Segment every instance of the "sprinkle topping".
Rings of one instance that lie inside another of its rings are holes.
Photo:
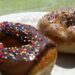
[[[75,24],[75,11],[70,9],[66,10],[68,9],[64,10],[63,10],[52,12],[49,14],[48,13],[48,17],[49,23],[58,23],[58,22],[65,26],[65,27],[74,26]]]
[[[19,47],[4,47],[3,43],[1,41],[0,44],[0,58],[6,59],[10,59],[14,61],[24,60],[27,61],[31,61],[35,59],[36,59],[36,57],[40,54],[41,50],[42,52],[44,48],[45,50],[47,43],[48,45],[48,39],[44,36],[38,31],[33,27],[29,25],[25,25],[24,23],[24,25],[19,23],[15,23],[15,24],[11,22],[4,22],[0,24],[0,34],[1,32],[8,36],[12,38],[14,38],[19,41],[22,45],[22,46],[18,48]]]

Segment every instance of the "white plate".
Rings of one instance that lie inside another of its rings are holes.
[[[69,55],[63,54],[59,54],[58,57],[56,64],[53,69],[52,74],[53,75],[75,75],[75,55]],[[0,22],[4,21],[8,21],[12,22],[10,21],[17,22],[24,23],[33,25],[36,29],[37,28],[37,24],[39,20],[44,14],[49,13],[47,12],[26,12],[24,13],[18,13],[6,15],[0,17]]]

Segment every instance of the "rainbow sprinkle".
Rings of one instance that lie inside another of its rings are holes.
[[[9,59],[13,61],[18,61],[22,60],[29,61],[35,60],[36,58],[40,53],[42,51],[45,49],[48,43],[48,39],[37,30],[33,27],[29,25],[17,23],[7,22],[2,22],[4,23],[0,23],[0,32],[2,32],[7,35],[11,37],[11,36],[17,40],[22,44],[24,44],[22,46],[18,48],[19,47],[6,47],[6,49],[1,41],[0,44],[0,58],[5,59]],[[1,63],[3,60],[0,61]]]

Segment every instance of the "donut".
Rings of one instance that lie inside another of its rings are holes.
[[[75,11],[72,9],[65,9],[67,10],[63,10],[53,11],[43,16],[40,20],[37,26],[38,26],[38,29],[45,35],[50,39],[52,39],[57,45],[57,50],[60,52],[66,53],[70,53],[75,54]]]
[[[8,22],[7,21],[5,22],[0,23],[0,70],[3,75],[38,75],[36,74],[43,75],[48,75],[46,74],[50,75],[49,74],[52,69],[52,68],[56,61],[57,56],[57,52],[56,47],[54,42],[46,37],[40,32],[32,26],[31,25],[18,23]]]

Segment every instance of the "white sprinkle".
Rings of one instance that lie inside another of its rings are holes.
[[[22,45],[22,48],[24,48],[24,45]]]
[[[35,38],[37,38],[37,35],[35,35]]]
[[[7,48],[10,49],[10,48],[11,47]]]
[[[7,54],[7,52],[4,52],[4,54]]]
[[[26,42],[26,40],[23,41]]]
[[[18,55],[18,53],[15,54]]]
[[[17,51],[20,49],[16,48]]]
[[[31,40],[28,40],[29,43]]]
[[[31,60],[31,61],[35,59],[35,56],[32,54],[29,55],[29,60]]]
[[[27,36],[24,37],[27,38]]]
[[[25,60],[26,60],[26,57],[22,58]]]
[[[35,48],[35,52],[38,52],[40,50],[36,49]]]
[[[4,49],[7,50],[7,48]]]
[[[7,56],[5,56],[5,59],[7,59]]]
[[[17,29],[17,27],[14,28]]]

